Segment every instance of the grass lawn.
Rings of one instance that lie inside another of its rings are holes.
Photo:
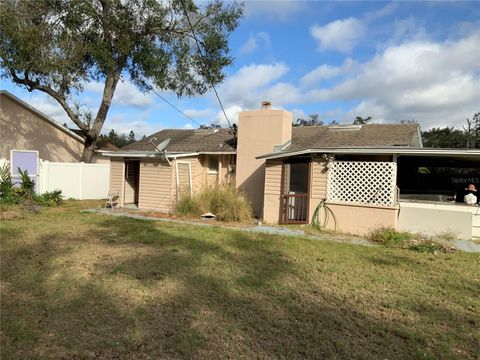
[[[68,201],[61,208],[49,209],[22,219],[1,221],[1,359],[75,358],[128,359],[193,358],[347,358],[369,359],[422,358],[430,359],[443,358],[480,359],[480,255],[460,252],[434,255],[398,249],[349,245],[332,242],[245,233],[213,227],[198,227],[79,213],[80,208],[92,207],[95,203]]]

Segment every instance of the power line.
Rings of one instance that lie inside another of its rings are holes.
[[[176,110],[187,118],[189,119],[195,123],[200,126],[204,125],[202,124],[201,124],[186,114],[180,109],[174,105],[162,96],[152,89],[149,90],[152,92],[165,102]]]
[[[198,40],[188,14],[188,12],[185,5],[184,0],[180,0],[186,17],[190,28],[197,47],[201,57],[204,59],[204,56]],[[210,82],[220,106],[225,118],[226,119],[229,126],[231,129],[232,126],[228,118],[226,113],[222,102],[219,96],[215,86],[212,81]],[[204,62],[205,70],[209,70],[206,67],[206,62],[205,64]]]

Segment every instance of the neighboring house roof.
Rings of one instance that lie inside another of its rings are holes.
[[[343,147],[388,146],[407,146],[422,147],[421,139],[418,124],[368,124],[364,125],[354,125],[320,126],[293,127],[291,144],[282,149],[286,151],[297,151],[305,149],[318,148]]]
[[[134,143],[125,146],[121,148],[120,152],[129,151],[146,151],[144,152],[156,151],[155,146],[170,138],[170,141],[166,149],[167,152],[181,153],[192,152],[198,152],[205,153],[209,152],[228,153],[235,153],[236,149],[233,135],[231,133],[230,129],[200,129],[196,130],[188,129],[167,129],[156,133]]]
[[[21,106],[25,108],[36,115],[41,119],[57,128],[82,143],[85,143],[83,138],[61,124],[57,122],[45,114],[36,109],[27,103],[11,93],[5,90],[0,90],[0,95],[6,96]]]

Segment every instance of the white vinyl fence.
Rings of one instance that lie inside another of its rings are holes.
[[[102,164],[72,163],[52,162],[39,160],[39,177],[38,192],[43,193],[47,191],[62,190],[62,194],[65,199],[72,198],[81,200],[86,199],[102,199],[107,197],[109,188],[110,163]]]

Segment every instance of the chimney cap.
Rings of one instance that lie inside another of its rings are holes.
[[[265,110],[271,109],[271,102],[269,101],[262,101],[261,104],[261,108]]]

